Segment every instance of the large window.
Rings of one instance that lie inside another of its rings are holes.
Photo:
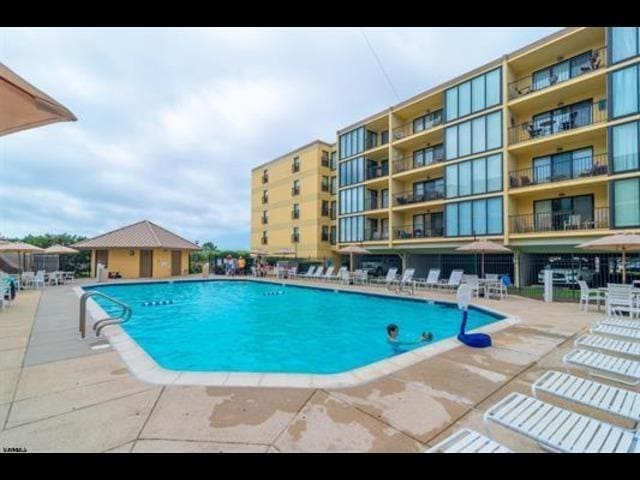
[[[612,114],[613,118],[634,114],[640,111],[640,103],[639,99],[640,95],[640,66],[637,64],[611,73],[611,80]]]
[[[591,147],[581,149],[533,158],[532,164],[533,168],[533,183],[543,183],[561,181],[580,177],[592,171],[593,165],[593,152]]]
[[[447,198],[453,198],[466,195],[479,194],[502,190],[502,154],[496,154],[487,157],[483,157],[447,166],[445,174],[446,182],[446,194]]]
[[[611,63],[617,63],[640,54],[640,27],[610,27],[609,33],[611,54]]]
[[[413,152],[413,168],[418,168],[424,166],[429,165],[435,162],[442,161],[444,157],[444,148],[443,143],[429,148],[417,150]]]
[[[640,169],[639,155],[640,135],[640,122],[636,121],[611,127],[612,168],[614,173]]]
[[[613,182],[614,226],[615,228],[636,227],[640,227],[640,178],[630,178],[632,179],[618,180]]]
[[[489,72],[474,78],[457,86],[447,90],[445,94],[445,101],[446,121],[449,122],[486,109],[501,103],[501,69],[497,68]]]
[[[339,196],[339,206],[341,215],[362,212],[364,209],[364,186],[340,190]]]
[[[533,222],[535,231],[560,231],[583,226],[595,226],[594,219],[594,198],[592,194],[569,197],[557,198],[534,201],[534,209]]]
[[[501,234],[503,230],[502,221],[502,197],[494,197],[492,198],[446,204],[445,216],[446,236],[450,237],[463,236]]]
[[[457,158],[498,148],[502,146],[502,112],[498,111],[487,115],[449,127],[445,130],[445,145],[446,159],[451,160]]]
[[[364,126],[343,134],[339,136],[339,159],[343,159],[363,152],[365,149],[365,131]]]
[[[421,131],[430,129],[442,123],[443,113],[442,109],[429,113],[423,116],[416,118],[412,121],[413,133],[417,133]]]
[[[343,243],[354,242],[360,242],[364,240],[364,216],[353,216],[355,217],[341,218],[339,222],[339,242]]]
[[[532,74],[532,91],[543,89],[555,84],[565,81],[593,70],[598,67],[601,61],[597,52],[588,51],[558,63],[537,71]]]
[[[339,170],[339,182],[341,187],[363,182],[365,179],[365,157],[358,157],[340,163]]]
[[[532,117],[532,131],[535,132],[535,136],[544,136],[590,124],[593,122],[593,100],[590,99],[538,114]]]

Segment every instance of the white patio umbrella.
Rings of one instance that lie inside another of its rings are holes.
[[[60,244],[56,244],[47,248],[42,252],[43,254],[56,255],[58,256],[58,265],[57,270],[61,269],[60,268],[60,256],[68,254],[76,254],[80,251]]]
[[[290,248],[286,247],[274,251],[273,254],[274,255],[292,255],[296,253],[295,250],[294,250]]]
[[[350,256],[350,272],[353,272],[353,258],[354,254],[368,254],[372,252],[362,247],[355,245],[351,245],[338,250],[339,253],[346,254],[348,253]]]
[[[632,251],[640,251],[640,235],[629,233],[620,233],[580,244],[576,248],[595,250],[621,251],[622,255],[622,282],[626,284],[626,253]]]
[[[21,242],[9,242],[0,244],[0,253],[5,252],[14,252],[22,255],[22,265],[19,265],[18,269],[23,270],[24,268],[24,255],[27,253],[43,253],[44,250],[41,248],[27,243]]]
[[[481,253],[481,277],[484,277],[484,253],[500,253],[511,252],[511,250],[505,246],[489,241],[481,240],[479,241],[475,241],[457,248],[456,250],[460,251],[464,251],[477,253]]]

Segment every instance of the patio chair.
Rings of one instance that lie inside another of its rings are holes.
[[[620,427],[565,409],[518,392],[513,392],[491,407],[484,414],[485,423],[493,422],[525,436],[549,451],[569,453],[640,453],[640,443],[634,433]]]
[[[45,284],[45,271],[43,270],[39,270],[35,275],[33,281],[34,287],[36,288],[40,287],[44,288]]]
[[[6,307],[11,305],[11,298],[10,287],[8,283],[4,279],[0,279],[0,307],[3,311]]]
[[[607,284],[606,309],[607,315],[611,315],[612,309],[616,308],[621,311],[628,313],[631,317],[635,317],[639,313],[637,308],[635,308],[633,297],[633,286],[624,284],[612,284]]]
[[[66,282],[73,283],[75,279],[75,272],[71,271],[66,271],[64,272],[63,273],[63,280],[66,284]]]
[[[570,402],[609,414],[614,415],[635,423],[634,428],[637,428],[640,421],[640,393],[633,392],[622,388],[562,372],[551,370],[546,372],[537,379],[532,386],[532,394],[539,399],[539,392]]]
[[[508,291],[507,284],[505,284],[503,280],[498,279],[494,282],[492,281],[484,285],[485,296],[488,298],[493,298],[497,297],[501,300],[508,296]]]
[[[572,214],[568,216],[568,217],[564,222],[564,230],[575,229],[580,229],[581,227],[581,215],[579,214]]]
[[[449,279],[441,282],[438,285],[439,288],[450,289],[455,292],[461,283],[464,274],[464,270],[452,270]]]
[[[416,285],[420,286],[421,285],[431,290],[439,284],[439,279],[441,270],[434,268],[435,269],[430,269],[428,275],[426,279],[416,279]]]
[[[364,285],[369,282],[368,275],[368,271],[363,269],[359,269],[354,272],[354,279],[353,277],[354,284],[360,284]]]
[[[351,280],[351,276],[350,273],[346,267],[344,267],[339,270],[338,275],[338,279],[339,283],[344,284],[349,284]]]
[[[384,283],[388,287],[391,282],[397,278],[397,268],[389,268],[385,277],[383,278],[379,278],[381,277],[376,278],[376,283]]]
[[[310,278],[315,274],[316,266],[313,265],[308,268],[308,270],[303,274],[297,274],[296,277],[299,278]]]
[[[582,311],[584,305],[584,310],[588,311],[589,302],[592,300],[596,301],[598,311],[600,310],[600,306],[601,300],[604,304],[605,298],[600,290],[596,289],[590,289],[585,281],[579,279],[578,283],[580,288],[580,296],[579,307]]]
[[[570,351],[564,356],[563,361],[567,368],[574,367],[580,368],[586,370],[590,375],[605,378],[617,382],[635,386],[640,384],[640,361],[628,359],[597,352],[578,348]]]
[[[464,274],[462,278],[462,283],[467,284],[471,288],[472,296],[479,297],[481,287],[479,281],[478,275],[472,275]]]
[[[310,278],[317,279],[322,279],[324,272],[324,267],[320,266],[319,266],[315,272]]]
[[[35,287],[35,273],[33,272],[23,272],[21,276],[21,284],[23,288],[30,287]]]
[[[324,275],[322,276],[322,280],[331,280],[335,278],[334,274],[333,274],[335,267],[331,266],[329,267],[327,267]]]
[[[415,282],[413,278],[416,269],[410,268],[404,271],[402,277],[391,282],[388,288],[391,289],[394,284],[397,283],[397,287],[395,289],[396,293],[402,293],[404,292],[413,294],[415,291]]]
[[[583,348],[600,351],[615,355],[632,357],[633,358],[640,359],[640,343],[627,341],[594,334],[584,334],[577,338],[574,343],[577,348]]]
[[[471,429],[464,428],[451,435],[433,447],[423,453],[514,453],[510,449]]]

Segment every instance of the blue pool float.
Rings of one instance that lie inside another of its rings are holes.
[[[469,347],[478,348],[483,348],[490,347],[492,344],[491,338],[488,334],[480,333],[468,334],[465,332],[468,318],[468,307],[471,297],[471,289],[468,285],[464,284],[458,288],[457,294],[458,306],[463,312],[462,321],[460,331],[457,336],[458,340]]]

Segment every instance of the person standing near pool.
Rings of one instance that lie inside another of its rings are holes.
[[[422,332],[422,333],[418,341],[410,342],[405,341],[401,341],[398,339],[399,333],[399,327],[395,324],[390,324],[386,327],[387,335],[387,340],[392,343],[396,344],[409,345],[417,344],[433,340],[433,334],[430,332]]]
[[[238,262],[238,269],[240,274],[244,275],[246,274],[245,270],[246,264],[246,262],[243,256],[240,256]]]

